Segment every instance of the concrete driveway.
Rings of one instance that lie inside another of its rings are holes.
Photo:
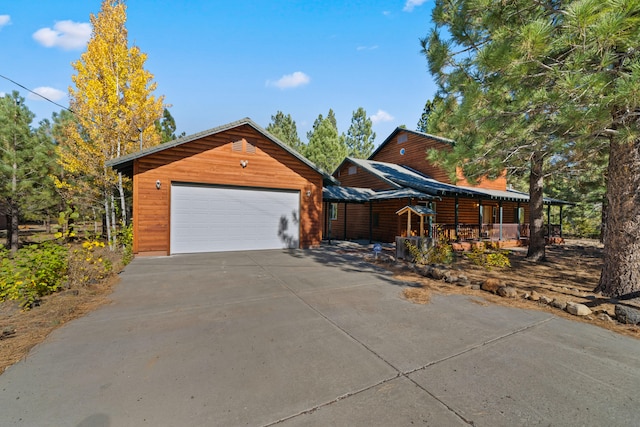
[[[593,326],[561,319],[546,313],[482,304],[480,299],[464,296],[435,296],[430,305],[416,305],[400,298],[403,284],[394,281],[388,273],[353,259],[332,247],[311,251],[268,251],[207,254],[137,259],[127,267],[113,296],[113,303],[61,328],[27,357],[0,376],[0,426],[254,426],[435,425],[511,426],[516,425],[638,425],[640,421],[640,342]]]

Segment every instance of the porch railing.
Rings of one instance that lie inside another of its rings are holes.
[[[431,235],[437,239],[441,236],[450,241],[461,240],[518,240],[524,238],[528,238],[530,234],[529,224],[503,223],[502,225],[498,224],[482,224],[481,228],[476,224],[458,224],[457,231],[454,224],[432,224]],[[551,235],[554,236],[560,235],[560,224],[551,224]],[[549,226],[545,225],[545,236],[548,237]]]

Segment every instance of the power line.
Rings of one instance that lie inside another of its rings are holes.
[[[74,111],[69,108],[58,103],[48,98],[41,94],[36,92],[6,76],[0,74],[0,77],[26,90],[29,92],[42,98],[49,102],[74,114],[76,114]]]

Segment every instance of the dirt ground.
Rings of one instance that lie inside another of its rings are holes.
[[[100,306],[110,301],[108,297],[113,287],[118,281],[118,277],[114,275],[104,282],[83,288],[64,291],[43,297],[39,305],[27,311],[22,311],[16,302],[10,301],[0,303],[0,375],[8,367],[25,357],[32,348],[44,340],[55,329],[74,319],[81,317]]]
[[[481,304],[498,304],[527,309],[543,310],[574,321],[587,322],[626,335],[640,339],[640,327],[620,324],[602,314],[613,318],[615,301],[591,292],[597,284],[602,264],[602,245],[595,241],[583,240],[567,240],[564,245],[547,246],[547,261],[542,263],[532,263],[525,260],[526,250],[520,249],[512,250],[509,256],[512,268],[487,270],[472,263],[462,254],[457,254],[456,262],[449,268],[458,274],[464,274],[471,284],[478,284],[490,277],[499,279],[503,284],[515,287],[521,296],[515,298],[504,298],[488,292],[430,279],[415,273],[409,264],[402,261],[395,262],[393,249],[388,248],[375,260],[368,249],[364,250],[356,246],[346,246],[342,251],[361,255],[366,260],[384,266],[394,272],[395,279],[416,284],[404,290],[404,297],[415,303],[429,303],[432,294],[461,294],[473,296],[475,301]],[[44,340],[51,331],[109,302],[108,296],[119,279],[114,275],[108,281],[85,288],[57,293],[43,298],[40,305],[28,311],[23,311],[13,302],[0,303],[0,374],[8,367],[25,357],[31,348]],[[585,304],[593,311],[591,316],[578,317],[543,303],[523,299],[522,294],[534,291],[549,298]],[[640,302],[624,301],[630,306]]]
[[[615,321],[615,305],[618,301],[592,292],[598,283],[603,260],[603,247],[599,242],[591,240],[566,240],[564,244],[547,246],[546,251],[547,262],[533,263],[525,260],[526,248],[518,248],[510,251],[510,268],[487,270],[474,264],[462,254],[458,252],[456,260],[451,269],[454,273],[466,275],[470,284],[480,284],[488,278],[497,278],[503,285],[514,287],[518,293],[518,298],[506,298],[481,290],[477,290],[424,277],[414,272],[409,264],[401,261],[396,263],[382,263],[395,273],[396,279],[417,284],[416,288],[409,288],[404,291],[404,297],[415,303],[429,303],[432,293],[447,294],[463,294],[482,298],[473,300],[483,304],[498,304],[521,308],[546,311],[571,320],[586,322],[626,335],[640,339],[640,326],[621,324]],[[532,291],[558,301],[584,304],[592,310],[592,315],[578,317],[539,301],[533,301],[523,298]],[[619,301],[633,307],[640,308],[640,301],[636,300]]]

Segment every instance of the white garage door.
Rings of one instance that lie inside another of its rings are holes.
[[[183,253],[273,249],[299,247],[299,192],[241,188],[227,188],[180,184],[173,184],[171,188],[171,214],[170,233],[172,254]]]

